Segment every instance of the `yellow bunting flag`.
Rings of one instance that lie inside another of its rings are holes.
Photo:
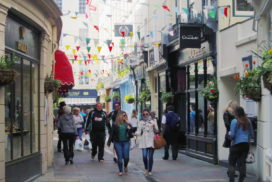
[[[133,37],[133,32],[131,32],[129,33],[130,37]]]
[[[158,47],[160,46],[160,43],[158,42],[157,41],[155,45]]]
[[[76,54],[76,49],[72,49],[72,53],[75,54]]]
[[[68,50],[70,49],[70,45],[66,45],[65,47],[67,51]]]
[[[97,49],[99,53],[100,53],[100,52],[102,48],[101,46],[98,46]]]

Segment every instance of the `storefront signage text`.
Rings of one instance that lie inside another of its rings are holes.
[[[70,90],[68,93],[68,98],[96,98],[97,96],[97,91],[95,90]]]
[[[180,31],[180,47],[181,49],[188,48],[200,48],[201,46],[201,28],[199,27],[191,26],[187,25],[185,26],[181,26]]]
[[[18,41],[16,43],[17,50],[21,51],[22,52],[27,53],[28,52],[28,48],[26,44],[22,42]]]

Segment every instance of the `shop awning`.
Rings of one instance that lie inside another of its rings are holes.
[[[61,82],[61,86],[58,91],[61,94],[66,94],[70,88],[71,89],[74,85],[74,79],[72,67],[67,57],[64,52],[60,50],[56,50],[55,52],[55,56],[54,75],[54,79],[60,80]]]

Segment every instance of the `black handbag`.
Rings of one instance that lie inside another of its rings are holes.
[[[227,134],[226,133],[225,138],[223,145],[224,148],[230,148],[231,144],[231,141],[230,136],[231,135]]]

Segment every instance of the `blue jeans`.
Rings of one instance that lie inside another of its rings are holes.
[[[151,172],[152,170],[153,164],[153,160],[154,148],[144,148],[143,150],[142,148],[143,160],[145,168],[148,172]]]
[[[129,159],[130,143],[129,141],[125,142],[114,142],[114,147],[117,154],[118,162],[119,172],[123,172],[123,159],[124,161],[124,167],[126,168],[128,165]]]
[[[83,132],[83,128],[77,128],[77,131],[78,135],[76,135],[80,137],[81,140],[82,138]]]

